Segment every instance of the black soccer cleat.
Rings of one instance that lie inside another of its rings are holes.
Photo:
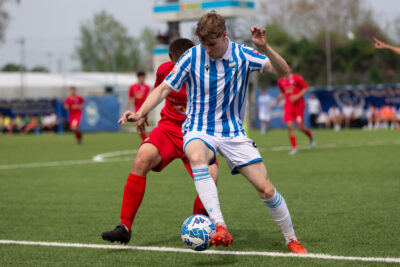
[[[130,241],[131,235],[131,231],[128,231],[124,225],[120,224],[121,225],[116,226],[113,230],[105,232],[102,233],[102,236],[103,240],[104,240],[112,242],[116,241],[122,243],[122,244],[126,244]]]

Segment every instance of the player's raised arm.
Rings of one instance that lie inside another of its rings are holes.
[[[390,50],[395,53],[398,54],[400,54],[400,47],[392,46],[383,42],[376,38],[372,38],[374,39],[374,47],[377,49],[386,49]]]
[[[143,104],[139,110],[135,113],[131,111],[128,111],[124,112],[123,116],[119,119],[118,123],[120,124],[124,124],[127,122],[135,122],[139,120],[141,118],[145,116],[152,110],[160,103],[161,103],[164,98],[172,91],[172,88],[168,86],[165,82],[163,82],[152,91]]]
[[[251,27],[252,41],[256,45],[258,50],[266,55],[269,59],[264,67],[264,71],[273,73],[279,76],[283,76],[290,70],[285,60],[276,52],[268,45],[265,34],[265,29],[261,29],[258,27]]]

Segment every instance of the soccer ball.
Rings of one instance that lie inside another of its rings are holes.
[[[184,243],[190,248],[197,251],[201,251],[205,250],[211,246],[211,238],[214,233],[216,229],[214,224],[210,218],[204,215],[197,214],[191,216],[185,220],[182,226],[181,231],[181,238]]]

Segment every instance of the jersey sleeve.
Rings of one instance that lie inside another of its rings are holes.
[[[309,87],[305,80],[304,80],[302,76],[298,75],[294,76],[296,77],[296,82],[301,89],[307,88]]]
[[[175,65],[171,72],[168,74],[164,81],[167,85],[171,87],[174,91],[180,91],[183,85],[186,81],[188,77],[189,71],[190,71],[192,54],[191,50],[188,50],[178,61]]]
[[[128,96],[132,98],[133,96],[134,98],[134,92],[133,88],[134,90],[134,85],[131,85],[128,90]]]
[[[156,76],[156,80],[154,84],[154,88],[155,88],[162,83],[165,78],[165,74],[162,72],[161,67],[161,66],[157,69]]]
[[[254,71],[263,72],[264,70],[264,66],[269,59],[264,55],[261,54],[261,53],[254,49],[249,47],[243,47],[243,51],[246,57],[246,58],[249,62],[250,71]]]

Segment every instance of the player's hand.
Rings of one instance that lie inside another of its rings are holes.
[[[140,118],[140,116],[138,114],[128,110],[127,112],[126,110],[118,121],[119,124],[125,124],[127,122],[134,122],[139,120]]]
[[[250,32],[251,30],[252,38],[252,42],[258,47],[264,47],[267,43],[265,33],[266,32],[265,29],[260,29],[260,27],[251,27]]]
[[[296,95],[293,95],[289,97],[289,101],[292,102],[294,102],[298,100],[300,98]]]
[[[135,123],[136,129],[139,134],[144,134],[146,133],[145,128],[146,125],[149,126],[148,119],[147,121],[147,116],[142,118],[141,118],[136,122]]]
[[[374,40],[374,47],[377,49],[384,49],[386,48],[386,44],[381,41],[375,37],[373,38]]]

